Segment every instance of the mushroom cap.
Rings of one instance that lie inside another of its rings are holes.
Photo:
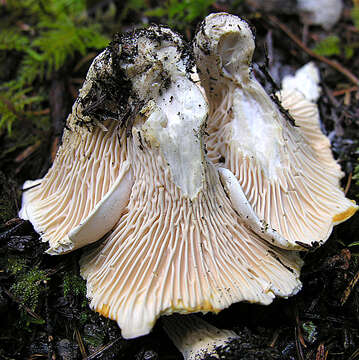
[[[201,25],[195,37],[194,50],[199,75],[210,105],[207,131],[209,135],[206,141],[208,156],[213,162],[233,173],[258,218],[279,234],[278,240],[271,238],[274,244],[283,248],[294,249],[310,248],[327,240],[334,225],[345,220],[354,214],[358,207],[344,195],[339,182],[343,175],[331,153],[329,140],[320,132],[318,111],[315,105],[304,98],[300,93],[293,91],[282,91],[279,96],[284,107],[288,109],[299,127],[292,126],[254,77],[251,70],[251,59],[254,48],[254,37],[247,23],[235,16],[224,13],[210,14]]]
[[[126,149],[120,144],[125,136],[124,132],[116,121],[108,120],[101,122],[94,118],[87,115],[84,99],[93,94],[93,90],[99,82],[112,75],[112,57],[107,49],[95,58],[90,68],[85,82],[67,120],[61,144],[53,164],[44,178],[33,181],[26,181],[23,187],[22,207],[19,213],[19,217],[31,221],[36,231],[41,234],[42,240],[49,242],[48,254],[59,254],[68,252],[98,240],[108,232],[117,221],[122,208],[127,204],[132,186],[132,181],[129,164],[126,158]],[[112,213],[108,210],[116,208],[116,212]],[[86,231],[82,230],[86,224]]]
[[[154,92],[134,118],[131,137],[127,138],[127,158],[131,165],[133,184],[130,199],[117,224],[97,249],[91,250],[81,258],[81,274],[87,281],[90,306],[103,315],[117,321],[126,339],[148,334],[159,316],[164,314],[219,311],[238,301],[245,301],[269,304],[276,295],[286,297],[295,294],[301,287],[299,276],[302,261],[297,253],[274,248],[254,232],[247,223],[245,207],[234,210],[220,181],[218,170],[206,159],[203,143],[203,129],[207,115],[207,104],[199,88],[190,79],[190,75],[181,57],[173,50],[174,46],[170,41],[162,41],[156,48],[155,58],[163,61],[162,65],[172,80],[161,92]]]
[[[86,280],[92,308],[119,323],[124,337],[129,338],[147,334],[161,314],[219,311],[238,301],[245,301],[269,304],[276,295],[285,297],[295,294],[301,287],[299,274],[302,263],[298,253],[275,248],[253,231],[246,216],[251,213],[248,204],[239,203],[235,211],[221,183],[217,168],[205,157],[203,139],[204,127],[208,112],[207,104],[198,86],[190,80],[190,71],[193,65],[186,47],[179,36],[165,27],[154,26],[130,35],[121,35],[112,42],[110,46],[92,65],[85,84],[67,124],[70,130],[65,131],[62,146],[58,153],[53,166],[38,187],[25,191],[21,216],[29,218],[50,244],[50,253],[66,252],[94,241],[104,235],[103,241],[95,250],[90,250],[81,258],[81,273]],[[103,101],[103,105],[96,109],[99,100]],[[88,191],[97,190],[97,196]],[[118,115],[118,123],[112,119]],[[122,120],[121,112],[127,114]]]
[[[129,134],[132,121],[131,114],[138,111],[139,106],[162,88],[169,79],[160,59],[155,58],[156,47],[159,42],[168,38],[173,42],[172,52],[176,52],[178,47],[182,50],[176,55],[184,57],[181,66],[194,67],[189,61],[189,56],[181,38],[167,28],[154,25],[148,29],[125,34],[118,35],[106,50],[96,57],[89,70],[84,84],[67,120],[61,146],[57,154],[53,165],[43,179],[25,182],[23,189],[22,207],[19,213],[20,217],[31,221],[36,231],[40,233],[43,241],[48,241],[50,246],[47,252],[51,254],[62,254],[99,240],[115,225],[121,215],[122,210],[127,203],[131,192],[132,180],[130,165],[127,160],[126,138]]]
[[[321,25],[324,29],[329,30],[336,24],[340,17],[342,12],[343,6],[343,0],[298,0],[298,10],[302,13],[300,13],[302,22],[305,24]]]

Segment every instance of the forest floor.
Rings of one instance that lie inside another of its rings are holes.
[[[90,310],[85,295],[86,285],[79,275],[78,261],[82,250],[66,255],[53,257],[44,253],[48,245],[42,242],[30,223],[17,218],[21,200],[21,186],[25,180],[40,178],[47,172],[66,117],[51,107],[54,100],[43,107],[51,112],[52,128],[37,134],[35,143],[21,145],[22,137],[9,136],[6,131],[0,131],[0,224],[0,359],[94,359],[178,360],[182,358],[163,330],[159,320],[150,335],[130,340],[123,339],[116,323]],[[268,306],[238,303],[216,315],[208,314],[204,316],[206,320],[220,328],[233,329],[241,338],[222,354],[224,359],[341,360],[359,360],[359,289],[356,283],[359,278],[358,246],[359,218],[355,216],[344,223],[335,227],[327,243],[315,251],[303,254],[305,264],[302,271],[303,290],[291,299],[278,299]],[[358,156],[359,140],[359,87],[354,74],[359,74],[359,29],[353,25],[352,1],[346,1],[340,21],[329,31],[317,26],[305,27],[298,16],[287,9],[267,9],[269,13],[242,2],[233,7],[224,1],[211,4],[207,12],[229,10],[249,20],[256,30],[256,44],[255,63],[265,66],[278,85],[285,74],[291,73],[310,61],[315,61],[320,70],[322,94],[319,100],[319,110],[326,134],[330,134],[334,155],[345,173],[342,183],[350,199],[358,200],[359,186],[353,178]],[[58,103],[63,104],[62,113],[68,113],[86,73],[86,66],[77,75],[79,81],[73,81],[70,88],[58,78],[50,80]],[[129,12],[123,20],[123,29],[129,29],[133,23],[141,24],[142,14]],[[311,49],[330,35],[341,40],[323,49],[313,53]],[[255,74],[269,92],[273,90],[273,83],[254,65]],[[189,42],[193,34],[197,20],[181,30]],[[30,137],[32,130],[30,126],[20,124]],[[265,53],[270,57],[267,63]],[[84,65],[91,63],[85,59]]]

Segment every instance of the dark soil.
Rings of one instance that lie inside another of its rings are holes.
[[[20,187],[25,180],[43,177],[51,163],[51,151],[58,140],[58,128],[65,120],[64,116],[71,111],[71,98],[66,83],[54,77],[53,89],[63,107],[59,109],[52,103],[54,130],[50,133],[43,133],[40,145],[28,156],[17,158],[30,145],[25,140],[31,136],[31,129],[24,127],[27,133],[15,138],[0,132],[0,224],[0,359],[97,359],[176,360],[182,358],[163,330],[160,319],[150,335],[128,341],[123,339],[116,323],[88,309],[85,293],[85,283],[79,276],[78,261],[82,250],[63,256],[50,256],[44,253],[48,245],[41,242],[29,223],[16,218],[21,198]],[[303,254],[305,265],[302,271],[303,290],[293,298],[276,300],[270,307],[241,303],[233,305],[218,315],[208,314],[204,318],[217,327],[236,331],[240,338],[219,351],[221,359],[342,360],[359,360],[359,289],[355,284],[359,277],[358,246],[348,246],[358,240],[359,226],[358,215],[336,227],[327,243],[316,251]],[[254,66],[256,76],[269,92],[275,90],[273,82],[279,84],[283,75],[293,72],[313,58],[300,47],[282,30],[276,21],[286,26],[302,41],[303,25],[296,14],[284,6],[282,14],[272,8],[256,9],[241,1],[236,5],[219,0],[210,10],[215,11],[235,8],[235,13],[249,20],[256,30],[257,49],[254,62],[265,67],[266,71],[260,71],[260,66]],[[330,135],[334,154],[346,174],[343,180],[343,188],[349,183],[348,197],[355,200],[359,193],[359,187],[351,178],[358,157],[359,125],[358,88],[347,92],[354,84],[344,75],[322,61],[316,61],[321,71],[323,93],[318,103],[325,133]],[[350,17],[351,1],[346,1],[341,19],[329,33],[314,25],[308,28],[306,43],[309,48],[318,40],[330,34],[337,34],[345,44],[359,43],[359,30],[354,27]],[[330,58],[354,74],[359,74],[359,53],[354,49],[355,55],[348,59],[342,54]],[[123,23],[128,24],[142,17],[139,13],[129,13]],[[194,33],[195,24],[190,24],[184,32],[185,39]],[[265,52],[270,58],[266,62]]]

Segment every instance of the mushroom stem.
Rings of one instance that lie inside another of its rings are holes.
[[[226,346],[234,340],[239,338],[235,331],[219,329],[197,316],[193,315],[186,315],[185,317],[182,315],[172,314],[174,315],[162,317],[163,327],[169,337],[182,354],[185,360],[197,360],[204,359],[206,356],[217,355],[217,348]]]

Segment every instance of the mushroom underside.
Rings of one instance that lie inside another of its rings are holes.
[[[121,196],[125,205],[128,201],[131,184],[131,180],[128,176],[128,164],[126,160],[126,152],[121,147],[119,139],[120,135],[118,128],[118,124],[112,121],[107,124],[107,132],[97,126],[90,131],[85,128],[75,126],[70,130],[65,129],[63,141],[52,166],[44,178],[36,181],[37,186],[31,188],[32,181],[26,182],[23,187],[24,191],[21,210],[19,216],[24,219],[30,220],[36,231],[40,233],[43,241],[48,241],[50,247],[47,253],[54,254],[59,254],[68,252],[94,241],[98,240],[101,236],[96,237],[89,241],[90,236],[78,242],[72,240],[69,236],[70,232],[88,219],[101,201],[111,190],[113,185],[121,185],[122,179],[127,185]],[[117,218],[103,232],[103,236],[116,223]]]
[[[320,130],[318,110],[316,105],[307,100],[298,92],[284,90],[277,95],[282,108],[277,106],[254,77],[251,67],[252,57],[254,49],[254,37],[248,24],[236,16],[224,13],[216,13],[206,17],[196,35],[194,42],[194,51],[200,79],[210,106],[207,127],[208,136],[205,140],[209,159],[218,166],[226,168],[235,175],[247,199],[260,219],[287,240],[274,243],[278,246],[291,249],[311,248],[324,242],[329,236],[334,225],[344,221],[355,213],[358,207],[346,197],[339,185],[343,174],[331,153],[329,141]],[[292,118],[284,114],[286,108]]]
[[[258,217],[268,224],[289,242],[283,247],[299,249],[303,246],[315,246],[327,240],[334,226],[352,216],[358,208],[354,203],[346,198],[338,182],[343,174],[331,153],[329,140],[323,135],[319,127],[319,121],[316,106],[305,99],[300,93],[293,92],[280,92],[279,96],[284,107],[289,111],[299,127],[294,129],[285,126],[281,128],[284,141],[279,145],[269,143],[264,149],[263,156],[277,146],[285,155],[279,155],[280,159],[271,172],[267,171],[271,164],[265,168],[259,155],[256,159],[256,147],[253,140],[247,147],[242,134],[240,139],[236,138],[239,117],[228,115],[226,110],[233,106],[229,99],[224,100],[224,107],[220,110],[216,109],[208,119],[209,135],[206,142],[209,158],[215,163],[232,171],[236,177],[248,200]],[[269,135],[257,128],[255,137],[257,142]],[[273,150],[273,157],[278,156]],[[284,245],[277,243],[278,247]]]
[[[153,326],[156,319],[162,314],[219,311],[238,301],[245,301],[269,304],[276,295],[286,297],[294,294],[300,289],[299,272],[302,263],[297,253],[278,249],[271,246],[246,227],[244,222],[232,208],[220,182],[217,171],[213,165],[207,163],[205,186],[194,199],[187,198],[173,182],[167,163],[161,154],[146,147],[140,152],[136,151],[136,143],[127,145],[132,149],[130,157],[133,165],[134,183],[130,200],[119,222],[100,247],[81,258],[81,272],[88,284],[88,296],[91,300],[91,307],[105,316],[117,321],[124,337],[129,338],[147,334]]]

